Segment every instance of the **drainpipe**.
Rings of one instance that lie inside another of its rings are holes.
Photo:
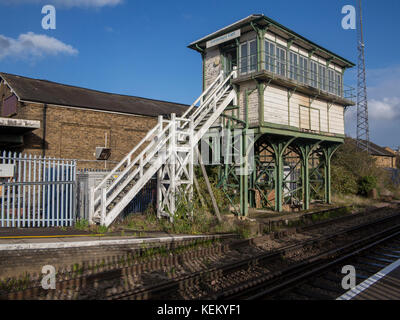
[[[43,128],[42,147],[42,157],[44,158],[46,154],[46,136],[47,118],[47,104],[44,104],[43,113],[43,118],[42,122]]]

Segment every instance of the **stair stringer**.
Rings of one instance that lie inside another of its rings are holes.
[[[135,184],[125,196],[119,201],[118,205],[113,208],[112,210],[107,213],[106,217],[101,219],[101,224],[108,226],[112,223],[121,212],[147,183],[157,172],[161,167],[163,165],[163,161],[162,157],[158,157],[152,164],[152,165],[144,174]]]

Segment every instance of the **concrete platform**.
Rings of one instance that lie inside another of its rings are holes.
[[[82,234],[51,234],[51,231],[48,235],[30,235],[6,236],[0,235],[0,251],[27,250],[53,249],[87,247],[102,246],[131,245],[146,243],[162,243],[186,240],[226,238],[234,236],[231,234],[202,235],[173,235],[160,232],[148,233],[145,235],[140,237],[136,236],[113,236]]]
[[[364,281],[356,287],[354,289],[350,290],[336,300],[400,300],[400,259]]]

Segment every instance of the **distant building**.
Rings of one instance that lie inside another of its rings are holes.
[[[385,168],[391,168],[395,169],[396,167],[396,152],[389,147],[382,147],[372,142],[369,142],[369,154],[377,161],[375,162],[378,167]],[[365,144],[363,143],[362,142],[361,147],[362,150],[366,150]]]

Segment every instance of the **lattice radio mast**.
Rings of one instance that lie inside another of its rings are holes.
[[[357,97],[357,142],[358,146],[365,146],[367,153],[369,150],[369,129],[368,106],[367,95],[366,80],[365,57],[365,47],[363,33],[362,11],[362,7],[361,0],[359,0],[359,15],[358,38],[358,74]]]

